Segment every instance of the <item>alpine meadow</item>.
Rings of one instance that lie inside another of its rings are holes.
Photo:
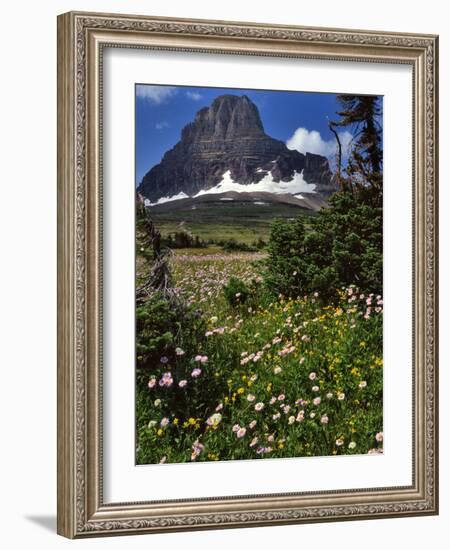
[[[286,91],[226,89],[137,84],[136,98],[136,465],[153,464],[383,453],[383,97]]]

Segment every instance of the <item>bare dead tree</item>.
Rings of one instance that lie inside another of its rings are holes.
[[[153,260],[149,271],[145,278],[144,282],[136,289],[136,301],[142,301],[156,291],[160,292],[168,299],[173,302],[177,301],[176,291],[173,287],[169,263],[172,252],[169,248],[161,248],[161,235],[150,216],[148,209],[143,205],[138,205],[145,217],[144,228],[145,233],[153,252]]]
[[[342,156],[342,146],[338,133],[335,129],[334,127],[334,123],[332,121],[328,120],[328,126],[330,130],[334,135],[337,142],[338,148],[338,154],[337,171],[337,175],[339,183],[341,184],[341,178]]]

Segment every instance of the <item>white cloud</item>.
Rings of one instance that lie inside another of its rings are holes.
[[[199,93],[197,92],[187,91],[186,94],[186,96],[190,99],[197,101],[201,100],[203,96]]]
[[[160,104],[165,102],[177,92],[175,87],[164,86],[142,85],[136,85],[136,94],[139,98],[148,100],[152,103],[156,104]]]
[[[158,130],[161,130],[165,128],[169,127],[169,123],[166,121],[162,121],[155,124],[155,128]]]
[[[306,153],[307,152],[322,155],[329,158],[334,158],[337,151],[337,143],[334,137],[329,140],[324,140],[319,132],[315,130],[310,131],[305,128],[301,127],[296,129],[294,133],[287,141],[286,146],[290,149],[295,149],[302,153]],[[346,130],[338,133],[342,146],[344,159],[347,158],[349,145],[352,139],[352,134]]]

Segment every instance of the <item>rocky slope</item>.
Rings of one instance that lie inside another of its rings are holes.
[[[325,198],[336,189],[327,159],[319,155],[289,150],[283,142],[270,137],[266,134],[256,105],[246,95],[240,96],[228,94],[216,98],[211,105],[198,111],[193,122],[182,129],[181,140],[165,154],[161,162],[150,170],[144,177],[137,190],[154,204],[161,199],[177,196],[192,197],[199,193],[210,190],[222,183],[225,172],[233,182],[243,185],[255,184],[269,178],[272,183],[290,182],[300,174],[307,184],[315,184],[309,188]]]

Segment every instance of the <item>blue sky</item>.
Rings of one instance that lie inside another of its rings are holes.
[[[156,86],[144,84],[136,84],[136,184],[138,185],[147,171],[161,160],[162,156],[179,141],[182,128],[192,120],[199,109],[210,105],[215,98],[226,93],[248,96],[258,107],[265,131],[269,136],[286,142],[289,148],[321,154],[333,159],[335,155],[335,140],[327,125],[327,115],[332,121],[337,119],[336,112],[339,108],[336,98],[336,94],[216,88],[169,86]],[[342,130],[341,141],[347,144],[352,136],[347,132]]]

